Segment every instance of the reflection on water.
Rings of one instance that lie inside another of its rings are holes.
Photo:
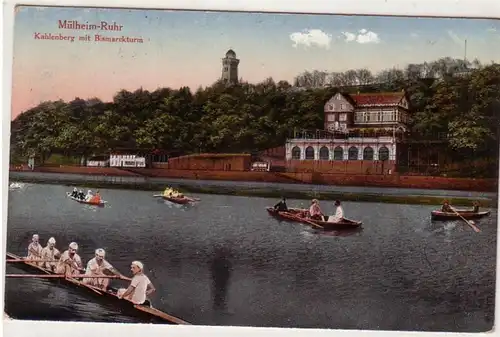
[[[22,190],[9,192],[8,251],[24,255],[32,233],[39,233],[43,245],[53,235],[62,250],[72,241],[79,242],[80,254],[85,262],[92,258],[96,248],[105,248],[107,258],[118,270],[128,275],[131,260],[144,261],[146,273],[157,289],[152,298],[153,306],[194,324],[356,329],[465,331],[487,331],[493,326],[496,241],[496,210],[492,210],[492,216],[477,221],[482,233],[476,233],[460,222],[431,222],[430,217],[431,206],[342,202],[348,218],[364,222],[361,230],[352,232],[320,232],[296,223],[281,222],[269,216],[264,209],[276,200],[216,195],[195,195],[203,200],[190,207],[159,202],[148,192],[101,189],[101,196],[110,203],[105,208],[88,208],[64,197],[69,187],[52,185],[32,185]],[[118,308],[107,306],[69,287],[57,286],[45,280],[6,279],[6,311],[15,318],[36,319],[129,322],[137,319],[123,316]],[[335,207],[329,202],[322,202],[322,210],[332,215]],[[289,207],[301,207],[306,201],[288,200]],[[113,280],[115,286],[125,286],[124,282]],[[9,265],[9,273],[16,269]]]

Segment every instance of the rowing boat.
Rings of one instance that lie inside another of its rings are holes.
[[[183,204],[188,204],[192,202],[198,201],[200,200],[190,198],[188,197],[170,197],[163,195],[154,195],[153,197],[157,198],[161,198],[167,201],[178,204],[185,205]]]
[[[67,197],[71,199],[80,203],[85,204],[91,205],[93,206],[104,207],[107,202],[107,201],[102,200],[98,203],[87,201],[76,198],[72,196],[70,192],[66,192]]]
[[[117,289],[110,287],[105,291],[99,288],[87,285],[73,278],[62,278],[46,278],[48,280],[61,283],[68,286],[74,287],[85,292],[86,294],[95,296],[99,300],[118,307],[121,313],[128,316],[132,316],[150,323],[157,323],[182,325],[191,324],[161,311],[150,306],[144,305],[137,305],[128,300],[120,299],[117,295]],[[29,262],[22,262],[20,263],[15,263],[14,267],[21,269],[30,273],[53,275],[57,274],[49,270],[41,267]],[[14,254],[6,252],[7,259],[20,260],[23,258]]]
[[[435,210],[431,212],[431,219],[434,220],[440,221],[457,220],[461,217],[454,212],[444,212],[437,210]],[[478,219],[484,217],[489,216],[490,212],[491,211],[475,212],[467,210],[457,210],[457,213],[461,215],[464,219]]]
[[[325,230],[330,230],[351,229],[360,227],[363,223],[359,221],[356,221],[345,218],[338,222],[330,222],[306,218],[304,214],[308,210],[293,208],[289,208],[287,212],[278,211],[271,207],[267,207],[266,209],[269,214],[277,218],[283,219],[291,221],[298,222],[306,224],[310,224],[312,223],[321,226]]]

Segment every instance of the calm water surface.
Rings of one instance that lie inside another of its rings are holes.
[[[487,218],[477,221],[482,233],[475,233],[462,222],[430,222],[431,206],[344,202],[346,217],[363,221],[363,230],[346,236],[320,234],[302,225],[278,221],[268,216],[264,208],[276,202],[269,199],[226,196],[194,195],[203,201],[190,207],[177,206],[152,198],[152,192],[117,190],[101,190],[102,197],[110,203],[104,208],[95,208],[79,204],[64,197],[68,186],[28,184],[22,190],[9,191],[8,251],[24,255],[33,233],[39,233],[43,246],[51,235],[56,238],[59,249],[64,250],[71,241],[78,242],[84,263],[92,258],[95,248],[105,248],[109,262],[124,273],[128,273],[130,262],[137,259],[144,262],[146,271],[158,291],[151,298],[155,307],[194,324],[319,328],[455,331],[488,331],[493,325],[496,248],[496,210]],[[116,308],[99,303],[80,292],[39,279],[6,279],[6,312],[15,318],[24,319],[136,322],[134,318],[121,316]],[[323,210],[331,214],[335,211],[331,202],[322,202]],[[306,206],[306,201],[289,200],[289,206]],[[20,273],[15,267],[8,266],[7,273]],[[125,285],[122,281],[114,281],[116,286]]]

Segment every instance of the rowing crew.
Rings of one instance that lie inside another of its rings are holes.
[[[333,223],[341,221],[344,217],[344,212],[340,201],[336,200],[334,204],[336,206],[336,210],[335,215],[329,216],[324,215],[319,205],[319,201],[317,199],[313,199],[310,206],[308,211],[303,212],[305,216],[309,217],[310,219],[324,221]],[[286,199],[284,196],[281,201],[277,203],[274,207],[274,209],[280,212],[287,212],[288,208],[286,204]]]
[[[129,287],[118,289],[117,296],[131,301],[136,304],[144,304],[148,303],[147,296],[154,292],[155,288],[147,276],[143,273],[144,267],[140,261],[134,261],[131,263],[132,279],[127,278],[117,271],[105,258],[105,250],[100,248],[95,250],[95,257],[90,260],[87,265],[84,276],[92,276],[92,278],[83,278],[82,282],[87,285],[95,287],[106,291],[109,285],[110,278],[99,278],[99,276],[116,276],[119,278],[131,281]],[[50,270],[58,274],[63,274],[67,277],[81,277],[82,266],[83,266],[81,258],[77,253],[78,249],[78,245],[75,241],[70,243],[68,249],[61,254],[57,248],[55,248],[56,240],[52,237],[49,239],[46,247],[42,248],[39,242],[39,234],[34,234],[31,242],[28,247],[28,254],[27,259],[33,261],[36,265]]]
[[[98,190],[94,195],[91,190],[88,190],[86,196],[81,189],[79,190],[75,187],[70,195],[72,197],[79,200],[88,202],[93,203],[100,203],[101,199],[100,195]]]

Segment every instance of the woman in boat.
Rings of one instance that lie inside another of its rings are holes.
[[[322,219],[323,214],[320,208],[319,203],[317,199],[313,199],[312,202],[312,203],[309,209],[309,214],[311,219],[319,220],[323,220],[323,217]]]
[[[101,202],[101,198],[99,192],[99,190],[97,190],[95,194],[95,195],[92,196],[89,202],[96,204],[99,204]]]
[[[90,189],[87,191],[87,195],[85,197],[85,201],[89,202],[92,199],[93,195],[91,190]]]
[[[286,198],[285,197],[281,197],[283,198],[275,205],[274,206],[274,210],[278,211],[279,212],[287,212],[288,210],[286,202]]]
[[[336,212],[334,216],[330,216],[327,221],[330,222],[338,223],[339,222],[344,218],[344,214],[343,209],[339,200],[336,200],[334,204],[335,207],[336,205]]]
[[[449,213],[453,213],[454,211],[452,207],[450,206],[448,201],[446,199],[443,203],[442,207],[441,212]]]

